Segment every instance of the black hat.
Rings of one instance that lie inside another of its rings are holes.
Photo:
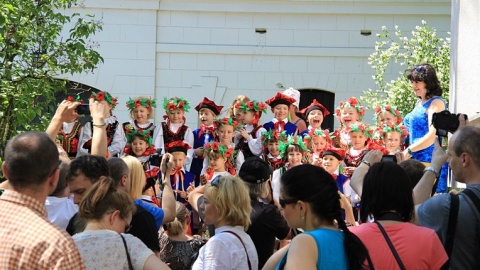
[[[238,176],[244,181],[248,183],[257,184],[263,183],[269,179],[271,173],[271,169],[269,164],[265,161],[258,157],[250,157],[245,160],[240,169]]]

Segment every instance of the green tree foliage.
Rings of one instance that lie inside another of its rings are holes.
[[[405,75],[405,71],[412,66],[423,63],[429,63],[435,68],[443,91],[443,98],[448,101],[449,93],[450,51],[450,39],[437,38],[436,28],[430,28],[426,22],[422,20],[422,25],[415,28],[410,38],[403,35],[403,32],[395,25],[395,31],[393,36],[383,25],[382,33],[377,35],[380,39],[376,43],[375,48],[375,52],[369,56],[369,64],[375,71],[375,75],[372,76],[376,83],[377,89],[368,89],[360,99],[370,108],[374,108],[379,105],[384,104],[395,105],[405,114],[411,111],[418,99],[413,93],[409,82]],[[399,76],[395,79],[389,81],[386,77],[391,70],[393,74],[397,69]]]
[[[97,45],[89,41],[89,37],[101,30],[101,23],[89,15],[81,15],[70,10],[71,6],[77,5],[77,0],[3,0],[0,4],[0,158],[3,157],[3,152],[6,142],[20,130],[44,130],[51,117],[47,112],[53,112],[55,94],[64,91],[66,80],[61,78],[63,74],[72,74],[92,71],[104,60],[95,49]]]

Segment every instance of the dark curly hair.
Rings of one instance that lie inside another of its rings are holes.
[[[425,82],[427,91],[426,98],[429,99],[435,96],[442,96],[443,91],[440,86],[440,83],[437,77],[435,69],[431,65],[426,63],[422,63],[422,64],[414,66],[406,71],[406,76],[410,81],[421,82]]]

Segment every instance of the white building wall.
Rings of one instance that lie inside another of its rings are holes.
[[[361,96],[364,90],[375,87],[367,57],[374,51],[375,36],[383,25],[392,30],[395,24],[405,31],[411,31],[424,20],[437,29],[440,36],[445,36],[450,28],[450,0],[418,1],[250,1],[118,1],[86,0],[84,12],[103,15],[104,31],[95,36],[100,45],[100,51],[106,60],[96,73],[78,77],[80,81],[103,90],[111,91],[123,104],[130,96],[155,95],[161,104],[163,97],[184,96],[194,105],[206,96],[227,107],[236,95],[242,94],[263,101],[274,94],[279,82],[286,87],[322,89],[336,93],[335,103],[350,96]],[[197,124],[197,114],[193,109],[187,116],[188,124],[194,128]],[[122,104],[115,112],[122,121],[128,119],[127,111]],[[156,122],[160,121],[164,112],[160,105],[156,112]],[[372,35],[366,37],[359,34],[362,29],[372,30]],[[255,28],[266,28],[267,34],[255,34]],[[399,70],[390,70],[395,77]],[[264,120],[272,117],[270,112]]]

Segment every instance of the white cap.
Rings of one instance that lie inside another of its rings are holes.
[[[293,104],[298,108],[299,108],[300,94],[300,92],[298,90],[291,87],[290,87],[284,91],[283,90],[283,94],[293,98],[295,99],[295,102]]]

